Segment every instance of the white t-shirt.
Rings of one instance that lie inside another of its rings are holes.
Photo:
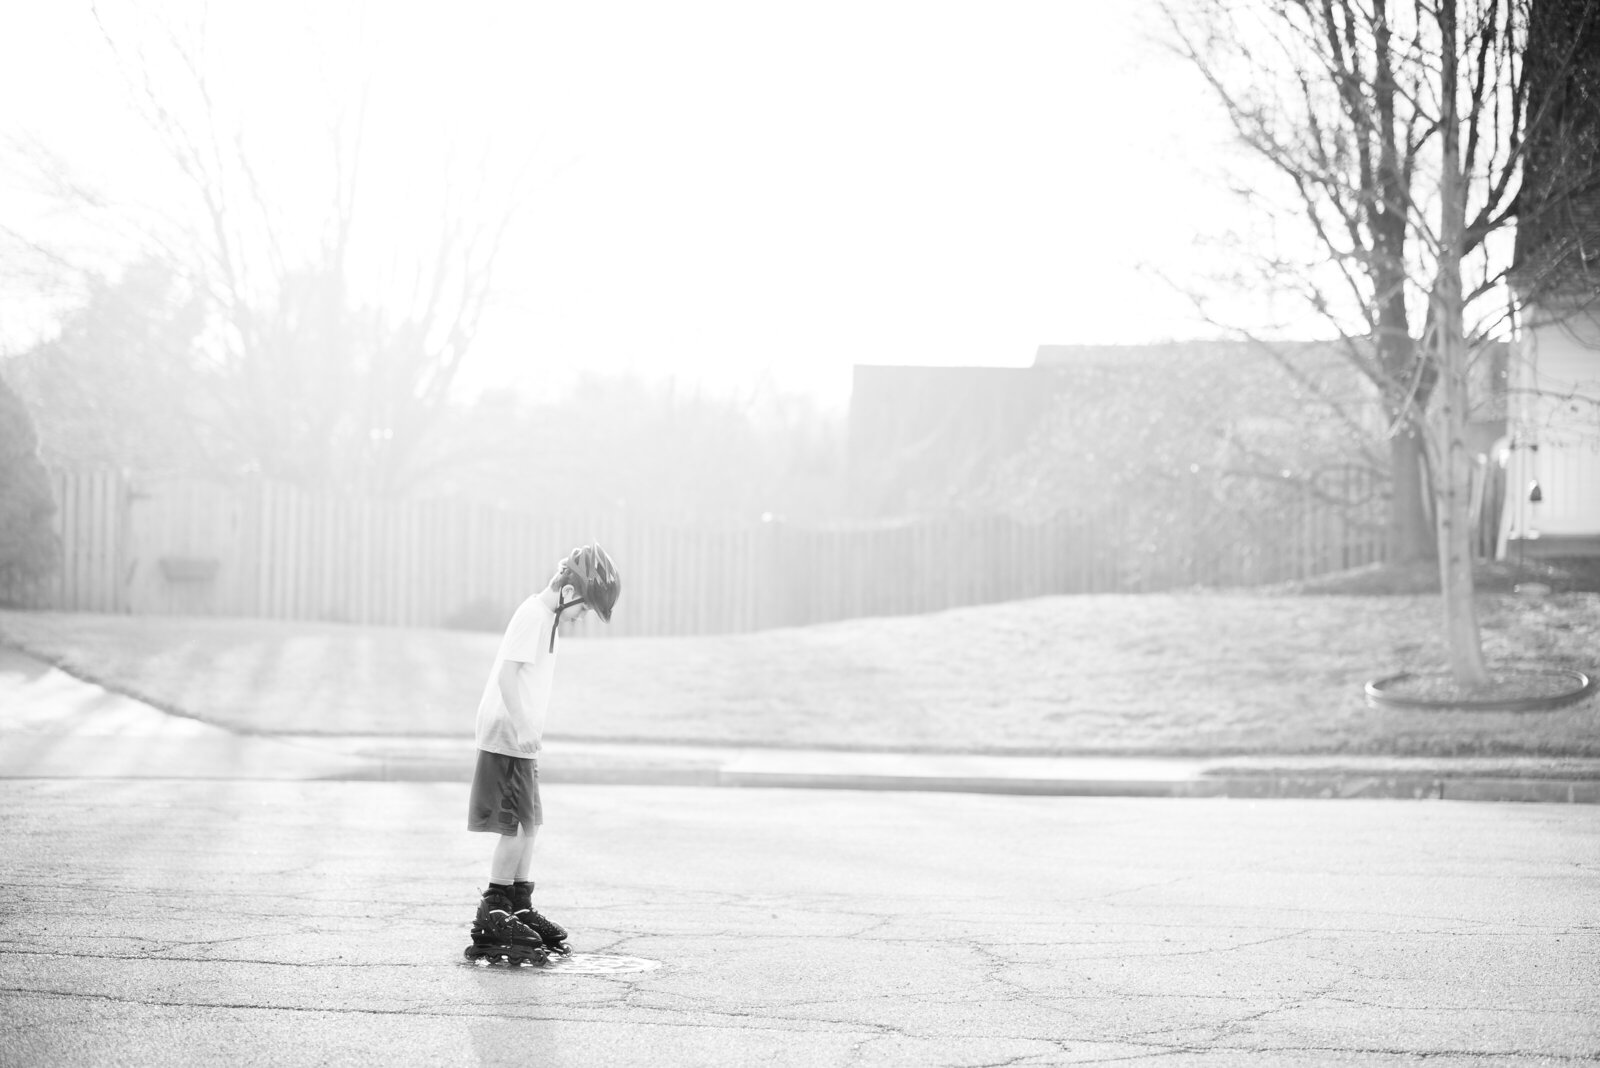
[[[539,751],[553,682],[555,658],[551,641],[556,614],[543,601],[539,593],[526,599],[517,609],[507,627],[479,704],[476,720],[476,745],[479,750],[517,757],[532,757]],[[524,716],[514,716],[506,706],[499,684],[502,665],[509,661],[519,664],[516,675]]]

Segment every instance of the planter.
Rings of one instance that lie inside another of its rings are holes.
[[[1407,709],[1526,712],[1551,710],[1583,699],[1595,691],[1598,680],[1581,671],[1561,669],[1539,671],[1512,671],[1490,672],[1505,693],[1483,697],[1437,696],[1407,690],[1428,690],[1428,683],[1446,683],[1452,678],[1448,673],[1401,673],[1370,681],[1364,687],[1367,702],[1376,707]],[[1522,695],[1517,694],[1518,682],[1522,682]]]

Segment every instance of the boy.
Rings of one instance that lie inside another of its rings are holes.
[[[620,579],[612,560],[598,544],[578,547],[561,562],[548,586],[521,603],[508,625],[479,703],[476,722],[477,763],[469,803],[468,831],[499,833],[490,865],[489,885],[478,907],[466,956],[471,959],[504,957],[509,963],[545,963],[550,952],[566,952],[566,931],[532,908],[529,876],[535,835],[542,821],[536,766],[553,679],[558,630],[564,612],[573,621],[591,609],[607,623],[620,591]]]

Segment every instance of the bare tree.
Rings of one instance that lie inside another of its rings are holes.
[[[1410,233],[1403,206],[1412,199],[1417,157],[1430,130],[1409,105],[1423,95],[1419,74],[1395,59],[1413,52],[1414,41],[1396,42],[1382,5],[1363,21],[1354,1],[1320,11],[1314,3],[1262,3],[1242,11],[1223,1],[1165,8],[1182,52],[1193,62],[1222,101],[1243,144],[1287,182],[1290,209],[1300,215],[1332,269],[1317,277],[1274,248],[1257,265],[1267,283],[1297,290],[1318,316],[1333,323],[1349,359],[1376,386],[1390,426],[1389,463],[1393,485],[1390,531],[1390,557],[1404,562],[1434,555],[1425,502],[1424,453],[1416,412],[1429,399],[1436,377],[1412,335],[1410,307],[1416,292],[1408,283]],[[1264,204],[1260,189],[1250,188],[1251,204]]]
[[[1399,4],[1386,0],[1204,0],[1199,4],[1163,5],[1178,48],[1210,84],[1250,153],[1280,179],[1315,253],[1307,264],[1270,263],[1271,277],[1295,289],[1339,334],[1349,357],[1376,386],[1391,424],[1395,545],[1401,559],[1418,555],[1414,535],[1425,486],[1430,492],[1452,670],[1463,684],[1481,684],[1487,677],[1473,600],[1470,490],[1474,460],[1465,431],[1474,406],[1474,360],[1511,330],[1511,227],[1550,206],[1520,197],[1527,146],[1553,118],[1545,109],[1530,108],[1526,58],[1532,0],[1452,0]],[[1561,0],[1583,23],[1600,18],[1600,0]],[[1556,63],[1575,62],[1570,41]]]
[[[5,360],[6,371],[33,410],[46,462],[59,467],[129,467],[140,470],[226,471],[238,462],[213,435],[219,422],[206,407],[205,369],[200,365],[195,340],[205,321],[205,305],[175,278],[169,263],[154,260],[130,263],[115,282],[91,277],[83,303],[59,316],[53,335]]]
[[[433,237],[409,248],[388,244],[379,219],[363,217],[373,181],[365,169],[370,85],[341,96],[330,89],[324,129],[306,131],[322,194],[298,198],[274,185],[284,169],[217,89],[205,18],[187,26],[152,17],[114,23],[96,8],[101,33],[124,71],[137,108],[176,168],[186,205],[144,233],[205,297],[215,320],[206,334],[215,410],[235,454],[263,473],[307,485],[384,494],[403,493],[414,479],[417,451],[437,425],[490,296],[496,262],[522,187],[522,171],[498,182],[486,156],[463,169],[460,152],[448,143],[420,154],[414,171],[438,170],[437,199],[414,204],[413,220],[433,219]]]

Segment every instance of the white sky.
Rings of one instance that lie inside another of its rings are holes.
[[[328,153],[315,117],[370,73],[372,109],[360,205],[371,228],[420,241],[433,219],[408,176],[436,174],[450,142],[475,147],[487,135],[497,169],[531,158],[534,191],[507,242],[491,307],[461,385],[468,391],[508,384],[549,396],[581,369],[639,372],[722,389],[776,388],[809,393],[831,407],[846,399],[852,363],[1027,365],[1039,343],[1136,342],[1211,333],[1151,270],[1185,276],[1206,265],[1196,238],[1226,230],[1236,208],[1217,180],[1224,129],[1196,77],[1143,36],[1155,24],[1145,0],[750,3],[381,4],[221,3],[211,5],[214,86],[291,187],[295,174],[320,174]],[[157,151],[125,107],[126,87],[86,5],[8,3],[0,52],[3,133],[32,135],[121,201],[158,201],[172,186]],[[11,184],[0,189],[0,221],[31,233],[60,232],[61,221]],[[0,319],[1,340],[15,347],[39,322],[16,313]],[[130,25],[120,4],[105,4],[107,25]]]

